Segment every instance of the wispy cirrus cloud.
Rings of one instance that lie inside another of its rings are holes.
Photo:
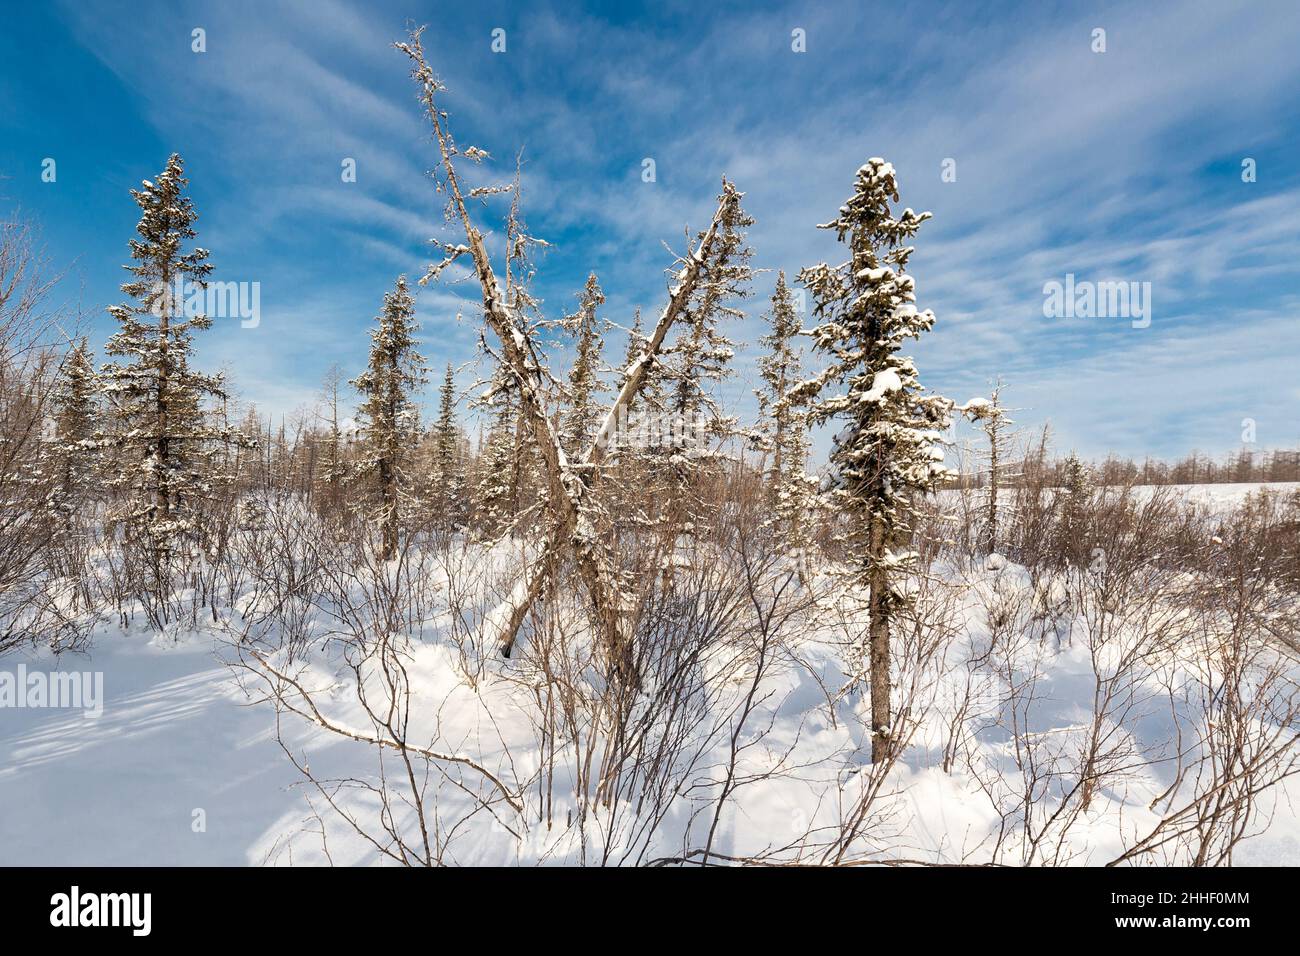
[[[976,13],[959,4],[912,4],[888,17],[849,3],[740,10],[671,6],[638,13],[508,6],[427,11],[426,44],[450,89],[446,100],[458,138],[493,152],[483,180],[508,179],[520,147],[529,227],[551,242],[536,287],[553,315],[567,307],[590,270],[600,273],[612,318],[626,325],[635,306],[656,310],[664,299],[665,241],[681,247],[683,226],[705,221],[724,172],[746,192],[757,265],[769,270],[732,336],[754,344],[773,273],[840,256],[831,237],[814,229],[847,197],[855,168],[869,155],[887,155],[900,171],[904,203],[934,211],[912,258],[921,300],[940,316],[937,330],[916,348],[925,381],[962,399],[1004,374],[1024,424],[1053,420],[1061,440],[1087,454],[1225,451],[1238,441],[1241,416],[1258,418],[1262,444],[1294,442],[1299,409],[1292,371],[1300,182],[1289,160],[1300,124],[1300,19],[1265,4],[995,7]],[[399,3],[297,2],[270,8],[249,4],[159,4],[142,17],[126,6],[62,6],[81,55],[99,60],[124,88],[117,109],[135,112],[190,162],[205,241],[226,273],[264,281],[264,329],[211,332],[210,354],[229,357],[250,398],[272,407],[312,390],[330,361],[355,371],[364,357],[367,326],[396,271],[417,274],[442,226],[442,205],[425,174],[434,157],[403,59],[390,45],[421,12]],[[1134,330],[1121,320],[1044,319],[1042,285],[1065,275],[1152,282],[1155,312],[1151,327]],[[434,363],[472,358],[475,335],[453,317],[477,299],[466,285],[421,292]],[[146,176],[164,157],[105,146],[104,163]],[[747,392],[756,350],[750,345],[728,390],[752,414]],[[1259,182],[1242,183],[1238,164],[1247,155],[1260,161]],[[192,27],[207,29],[208,53],[189,52]],[[491,53],[490,30],[507,29],[508,52]],[[342,158],[357,160],[357,183],[340,181]],[[807,53],[791,52],[790,30],[806,30]],[[1107,30],[1107,52],[1091,51],[1091,30]],[[656,160],[657,182],[641,182],[643,158]],[[943,160],[956,160],[956,182],[939,178]],[[109,228],[108,211],[88,226]]]

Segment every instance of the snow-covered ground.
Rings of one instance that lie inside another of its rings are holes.
[[[0,671],[103,673],[103,715],[90,718],[77,709],[0,707],[0,864],[370,864],[384,861],[306,782],[279,744],[275,708],[249,699],[258,684],[231,667],[230,633],[217,625],[162,635],[138,625],[126,630],[105,616],[88,654],[29,653],[0,659]],[[1023,569],[999,559],[966,569],[944,566],[950,636],[912,676],[918,719],[907,748],[880,790],[856,854],[927,861],[1023,862],[1027,852],[1022,834],[997,842],[997,833],[1026,825],[1016,806],[1028,747],[1039,766],[1060,769],[1060,780],[1044,783],[1028,826],[1047,826],[1094,711],[1098,674],[1104,676],[1127,644],[1091,645],[1082,618],[1063,608],[1060,582],[1033,583]],[[463,649],[448,637],[446,615],[434,615],[404,661],[412,701],[412,740],[489,768],[527,807],[518,818],[498,801],[488,810],[475,809],[493,791],[476,772],[456,766],[427,785],[446,862],[504,864],[572,863],[601,858],[646,862],[703,844],[732,740],[734,707],[745,697],[752,674],[743,656],[717,656],[724,689],[697,722],[702,754],[682,779],[688,785],[646,837],[630,803],[592,810],[586,833],[576,832],[575,763],[563,747],[546,757],[538,736],[537,690],[518,654],[509,662],[489,654],[475,687],[465,678]],[[869,707],[864,692],[844,693],[847,635],[860,631],[861,618],[821,613],[787,634],[761,682],[754,713],[741,730],[737,786],[718,818],[714,849],[718,853],[825,859],[824,836],[840,827],[868,785]],[[1125,688],[1121,720],[1101,724],[1119,765],[1051,851],[1058,863],[1097,864],[1111,860],[1160,819],[1152,807],[1175,780],[1174,746],[1189,741],[1206,714],[1197,707],[1197,662],[1181,646],[1142,668]],[[284,715],[279,727],[285,747],[319,779],[377,781],[377,750]],[[1300,863],[1300,785],[1295,778],[1270,791],[1233,862],[1278,865]],[[368,725],[337,645],[292,666],[333,723],[363,732]],[[1004,609],[1037,627],[1008,643],[1005,668],[989,663],[990,621]],[[331,792],[340,807],[367,825],[381,816],[373,790],[345,788]],[[556,769],[548,793],[550,826],[538,819],[540,768],[550,760]],[[1248,486],[1203,486],[1207,501],[1238,502]],[[1008,674],[1033,689],[1020,706],[1008,707]],[[960,757],[950,757],[957,710],[967,712]],[[414,826],[412,809],[399,801],[392,809],[402,830]],[[489,622],[501,616],[485,600],[476,619]]]
[[[1261,493],[1283,497],[1293,495],[1300,491],[1300,482],[1242,482],[1236,483],[1185,484],[1177,485],[1134,485],[1134,491],[1139,497],[1144,499],[1160,491],[1170,495],[1192,501],[1218,511],[1227,511],[1241,504],[1247,497]],[[1015,490],[1005,488],[1000,491],[999,500],[1008,500],[1015,495]],[[950,498],[956,493],[949,491],[939,494],[942,501],[945,495]],[[979,495],[979,488],[972,492]]]
[[[0,709],[0,865],[218,864],[237,865],[260,862],[255,855],[260,840],[295,802],[283,755],[270,734],[270,712],[245,706],[228,670],[215,659],[212,635],[193,635],[178,645],[140,630],[125,632],[100,631],[91,656],[65,655],[56,662],[46,654],[22,658],[28,670],[103,672],[103,715],[94,719],[75,709]],[[206,811],[206,832],[194,832],[195,810]],[[15,670],[19,660],[12,656],[0,664],[0,669]]]
[[[1242,503],[1248,496],[1262,492],[1272,495],[1288,496],[1300,491],[1300,482],[1273,482],[1269,483],[1249,482],[1235,483],[1191,484],[1164,486],[1139,486],[1139,490],[1148,494],[1155,488],[1167,487],[1170,492],[1213,507],[1218,510],[1228,510]]]

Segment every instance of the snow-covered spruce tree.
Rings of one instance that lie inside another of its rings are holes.
[[[56,487],[51,491],[53,509],[60,515],[65,529],[69,527],[75,510],[91,492],[99,458],[99,443],[97,435],[100,419],[98,382],[87,340],[83,337],[75,343],[64,359],[54,391],[54,417],[53,456],[56,468]]]
[[[784,271],[779,271],[769,316],[770,331],[758,341],[768,351],[759,359],[758,366],[765,387],[755,390],[762,418],[753,442],[764,454],[771,456],[766,475],[766,491],[771,512],[769,523],[793,551],[801,551],[807,547],[810,516],[814,506],[814,490],[806,471],[809,443],[805,409],[788,394],[800,380],[800,355],[793,344],[801,329],[793,297],[786,283]]]
[[[639,368],[643,378],[640,390],[624,404],[621,420],[616,424],[616,433],[609,439],[619,466],[634,464],[649,477],[650,465],[657,452],[653,447],[656,428],[666,417],[667,401],[665,386],[665,366],[662,361],[646,363],[640,361],[646,350],[648,340],[643,327],[641,309],[636,308],[619,376],[624,381],[634,368]]]
[[[397,550],[402,495],[409,482],[407,458],[419,435],[419,414],[411,392],[424,384],[427,378],[424,360],[416,349],[415,334],[418,329],[414,303],[404,276],[399,276],[393,291],[385,294],[382,312],[377,318],[378,326],[371,334],[372,341],[367,369],[351,383],[364,397],[358,413],[363,432],[362,448],[356,466],[356,476],[374,478],[377,503],[370,516],[380,525],[382,538],[380,556],[384,560],[392,560]]]
[[[915,307],[914,280],[905,272],[912,248],[904,244],[930,215],[906,209],[896,216],[890,205],[899,199],[893,166],[874,157],[858,170],[854,193],[832,221],[823,225],[849,246],[849,260],[833,266],[824,263],[802,270],[798,279],[811,290],[818,325],[811,331],[814,349],[831,357],[831,365],[793,390],[795,398],[809,400],[812,422],[845,421],[831,452],[827,489],[851,520],[847,544],[855,560],[857,580],[869,589],[869,652],[873,763],[891,752],[890,663],[890,626],[904,597],[892,584],[914,555],[906,549],[913,516],[913,495],[931,490],[950,472],[942,466],[941,432],[948,427],[952,402],[922,389],[912,360],[897,353],[905,341],[932,329],[934,314]]]
[[[666,406],[664,383],[664,366],[662,362],[652,362],[644,369],[642,386],[625,404],[628,413],[644,410],[645,414],[658,414],[663,412]],[[648,339],[644,330],[641,308],[635,309],[633,325],[630,330],[621,372],[624,379],[646,351]]]
[[[461,522],[464,482],[459,453],[460,435],[455,416],[456,399],[454,373],[450,361],[446,367],[444,380],[440,390],[440,401],[438,418],[433,433],[434,455],[433,472],[437,485],[437,498],[438,518],[449,527],[454,527]]]
[[[496,540],[508,532],[514,537],[520,520],[529,509],[532,496],[537,493],[539,478],[532,460],[537,454],[536,447],[530,443],[521,412],[518,392],[509,375],[499,367],[494,372],[488,386],[473,402],[474,407],[484,409],[491,420],[476,463],[473,501],[478,533],[486,541]]]
[[[1095,484],[1090,470],[1072,451],[1058,471],[1058,485],[1056,503],[1057,518],[1054,533],[1056,558],[1060,567],[1086,567],[1091,551],[1090,523],[1091,507],[1095,491]]]
[[[496,411],[485,445],[480,455],[479,478],[475,495],[479,529],[487,540],[498,538],[512,522],[514,497],[511,481],[512,468],[515,457],[516,413],[506,394],[499,394],[494,396]]]
[[[599,366],[604,344],[597,311],[606,301],[596,275],[592,273],[588,278],[576,313],[564,320],[577,338],[575,359],[569,378],[567,392],[567,404],[563,415],[560,438],[566,455],[573,459],[589,447],[603,416],[603,410],[596,406],[594,399],[603,386],[599,378]]]
[[[136,302],[109,307],[120,328],[106,343],[105,353],[124,359],[101,367],[100,384],[112,406],[117,428],[108,443],[117,449],[118,476],[111,484],[127,491],[127,503],[120,516],[126,519],[128,532],[149,547],[160,586],[166,560],[181,541],[201,531],[202,504],[212,497],[214,477],[213,461],[226,442],[247,443],[246,437],[208,422],[204,415],[205,400],[226,398],[222,376],[202,374],[191,368],[193,331],[210,328],[212,319],[203,314],[189,314],[174,292],[178,282],[202,289],[212,269],[206,248],[183,251],[185,241],[195,238],[196,211],[183,190],[187,184],[180,156],[173,154],[158,177],[130,193],[142,210],[137,239],[130,240],[132,264],[125,267],[135,277],[120,288]]]
[[[624,376],[645,349],[645,336],[641,310],[638,306],[634,312],[634,319],[628,334],[624,358],[620,371]],[[641,393],[631,399],[628,403],[628,411],[636,409],[640,404],[642,397],[648,390],[648,381]]]

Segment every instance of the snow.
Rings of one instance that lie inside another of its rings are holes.
[[[872,380],[872,385],[869,390],[861,394],[859,401],[865,403],[878,402],[887,394],[902,390],[902,384],[899,374],[893,369],[887,368],[876,372]]]
[[[1300,493],[1300,482],[1236,482],[1238,483],[1190,484],[1163,486],[1139,486],[1135,489],[1139,496],[1148,497],[1158,488],[1162,487],[1216,510],[1229,510],[1245,501],[1247,497],[1265,492],[1271,495],[1288,496]]]
[[[92,670],[104,674],[103,716],[89,720],[76,710],[0,710],[0,862],[9,865],[373,864],[381,861],[303,783],[275,740],[275,712],[266,704],[253,704],[229,667],[232,650],[219,624],[155,632],[143,627],[122,628],[104,617],[89,656],[35,654],[22,658],[28,670]],[[1012,738],[997,712],[1007,682],[975,662],[987,649],[989,614],[1027,596],[1055,623],[1043,638],[1016,641],[1010,664],[1018,676],[1037,674],[1034,704],[1025,710],[1022,746],[1034,746],[1040,760],[1068,760],[1086,730],[1094,695],[1094,662],[1069,609],[1069,589],[1059,576],[1032,583],[1026,570],[993,553],[976,572],[941,565],[941,577],[960,597],[957,639],[927,675],[926,712],[885,789],[873,842],[880,855],[945,862],[985,861],[1002,820],[985,787],[1011,803],[1019,780]],[[798,634],[764,681],[761,710],[746,733],[745,773],[755,775],[783,764],[800,769],[741,787],[722,816],[716,850],[748,855],[788,841],[791,830],[834,825],[836,807],[859,796],[868,770],[861,749],[869,734],[869,705],[864,692],[845,692],[844,635],[828,618]],[[488,656],[481,674],[467,678],[447,615],[434,615],[404,661],[415,698],[415,739],[434,740],[447,755],[470,758],[526,788],[545,761],[536,735],[535,693],[519,664]],[[1105,789],[1067,837],[1068,863],[1099,864],[1121,852],[1127,839],[1155,823],[1150,805],[1175,774],[1162,749],[1176,728],[1165,699],[1116,731],[1143,755],[1120,785]],[[582,854],[578,834],[562,826],[510,823],[517,836],[485,813],[466,823],[449,853],[456,863],[577,863]],[[376,780],[374,750],[285,716],[286,745],[318,776]],[[1266,833],[1242,844],[1237,863],[1294,863],[1300,845],[1300,821],[1286,808],[1300,797],[1300,784],[1290,784],[1264,798]],[[350,672],[337,652],[311,653],[301,677],[336,724],[365,734],[369,723],[357,706]],[[493,582],[479,598],[484,637],[493,634],[523,578],[508,547],[470,555],[471,579]],[[689,820],[701,804],[683,803],[665,818],[645,855],[669,855],[700,836]],[[599,809],[588,829],[588,858],[598,853],[601,827],[614,832],[615,860],[631,849],[633,806]],[[969,690],[974,722],[969,761],[945,770],[941,763],[956,703]],[[480,791],[482,782],[467,770],[438,791],[439,809],[450,821],[470,803],[460,785]],[[736,697],[723,696],[699,722],[698,735],[715,725],[728,731]],[[557,778],[555,820],[576,811],[563,752]],[[729,737],[722,732],[707,744],[701,775],[715,780]],[[337,799],[362,819],[376,811],[372,794],[343,790]],[[840,594],[849,633],[860,633],[861,595]],[[1004,861],[1016,863],[1023,848],[1013,842]],[[1175,715],[1181,726],[1196,719],[1189,708]],[[748,678],[741,672],[731,684],[742,695]],[[899,553],[890,557],[901,566],[915,556]],[[671,564],[687,573],[689,562],[673,557]],[[1054,806],[1051,795],[1043,797],[1043,816]],[[193,825],[200,810],[206,829]]]
[[[9,709],[0,713],[0,862],[6,865],[87,865],[248,864],[248,850],[274,821],[285,798],[284,756],[268,734],[267,713],[240,707],[230,672],[214,660],[212,635],[188,634],[179,646],[143,629],[117,633],[104,629],[92,660],[65,657],[56,663],[47,654],[27,659],[28,669],[66,669],[103,671],[105,696],[103,717],[87,720],[77,711]],[[192,832],[192,811],[200,807],[208,812],[208,833]]]
[[[1249,497],[1261,494],[1284,497],[1300,494],[1300,482],[1241,482],[1235,483],[1183,484],[1159,485],[1138,485],[1133,487],[1133,493],[1136,500],[1140,502],[1149,500],[1156,493],[1164,493],[1187,500],[1217,513],[1228,512],[1240,505]],[[1011,503],[1016,493],[1016,488],[1005,486],[999,489],[999,501]],[[938,498],[943,502],[956,501],[956,493],[950,490],[938,491]]]

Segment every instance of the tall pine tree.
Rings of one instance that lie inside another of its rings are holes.
[[[561,436],[565,452],[571,459],[584,452],[594,437],[602,416],[601,410],[594,404],[594,396],[603,387],[597,374],[604,343],[596,310],[606,301],[596,276],[593,272],[589,277],[580,299],[579,311],[569,321],[577,337],[576,356],[569,378],[567,407],[562,423]]]
[[[367,370],[351,382],[364,398],[358,413],[364,433],[362,452],[356,466],[358,475],[374,478],[377,503],[372,515],[381,528],[382,539],[380,555],[383,560],[393,559],[397,549],[402,495],[410,479],[406,465],[410,451],[415,446],[419,433],[419,411],[412,397],[412,391],[423,385],[427,378],[424,360],[416,349],[415,334],[418,328],[414,304],[404,276],[399,276],[393,291],[385,294],[383,310],[377,318],[379,325],[371,334],[372,341]]]
[[[812,506],[811,488],[805,471],[809,446],[805,411],[789,393],[799,382],[800,356],[793,344],[801,328],[793,297],[786,283],[784,271],[779,271],[769,317],[770,331],[758,341],[768,352],[757,361],[764,388],[755,390],[763,417],[756,439],[757,446],[772,459],[766,475],[766,490],[771,511],[770,522],[791,549],[800,550],[806,547],[809,516]]]
[[[503,534],[513,521],[518,497],[515,481],[515,463],[519,457],[517,424],[518,420],[518,409],[503,373],[497,372],[493,384],[481,401],[493,409],[493,417],[486,443],[480,454],[480,474],[476,489],[476,499],[479,528],[485,539],[492,540]]]
[[[814,313],[820,322],[812,332],[815,349],[832,357],[829,366],[794,392],[810,401],[813,421],[843,420],[831,453],[830,490],[853,521],[849,544],[855,557],[858,580],[869,588],[869,649],[873,762],[889,756],[893,742],[890,701],[890,626],[903,597],[891,580],[908,565],[912,554],[894,550],[910,540],[913,495],[932,490],[948,472],[942,465],[941,432],[947,428],[953,403],[939,395],[925,394],[911,359],[898,353],[904,341],[932,329],[934,313],[916,309],[913,278],[905,272],[913,248],[904,244],[931,215],[906,209],[896,216],[891,207],[899,198],[893,166],[875,157],[858,169],[855,191],[834,220],[823,225],[849,246],[849,259],[833,267],[824,263],[803,270],[799,278],[813,293]]]
[[[65,358],[54,393],[54,453],[57,487],[53,494],[53,507],[62,517],[67,528],[76,508],[90,492],[99,458],[99,444],[97,437],[100,413],[97,378],[87,340],[83,337],[75,343]]]
[[[173,154],[158,177],[130,193],[142,211],[136,238],[130,241],[132,264],[125,266],[134,278],[120,288],[135,302],[109,307],[120,328],[106,344],[106,353],[124,359],[101,368],[101,386],[112,402],[118,426],[112,442],[121,450],[119,477],[115,483],[129,491],[128,528],[148,542],[158,560],[174,549],[178,538],[198,532],[203,502],[211,497],[215,459],[225,441],[244,441],[243,437],[204,420],[204,401],[226,397],[222,378],[193,370],[192,331],[210,328],[210,317],[186,308],[189,289],[204,289],[212,269],[206,248],[183,249],[196,236],[193,225],[198,216],[184,190],[187,185],[180,156]]]
[[[437,485],[437,502],[440,519],[450,527],[454,527],[462,521],[464,484],[459,453],[460,433],[455,417],[456,398],[453,368],[450,362],[446,366],[444,381],[440,389],[439,413],[433,436],[434,446],[434,474]]]

